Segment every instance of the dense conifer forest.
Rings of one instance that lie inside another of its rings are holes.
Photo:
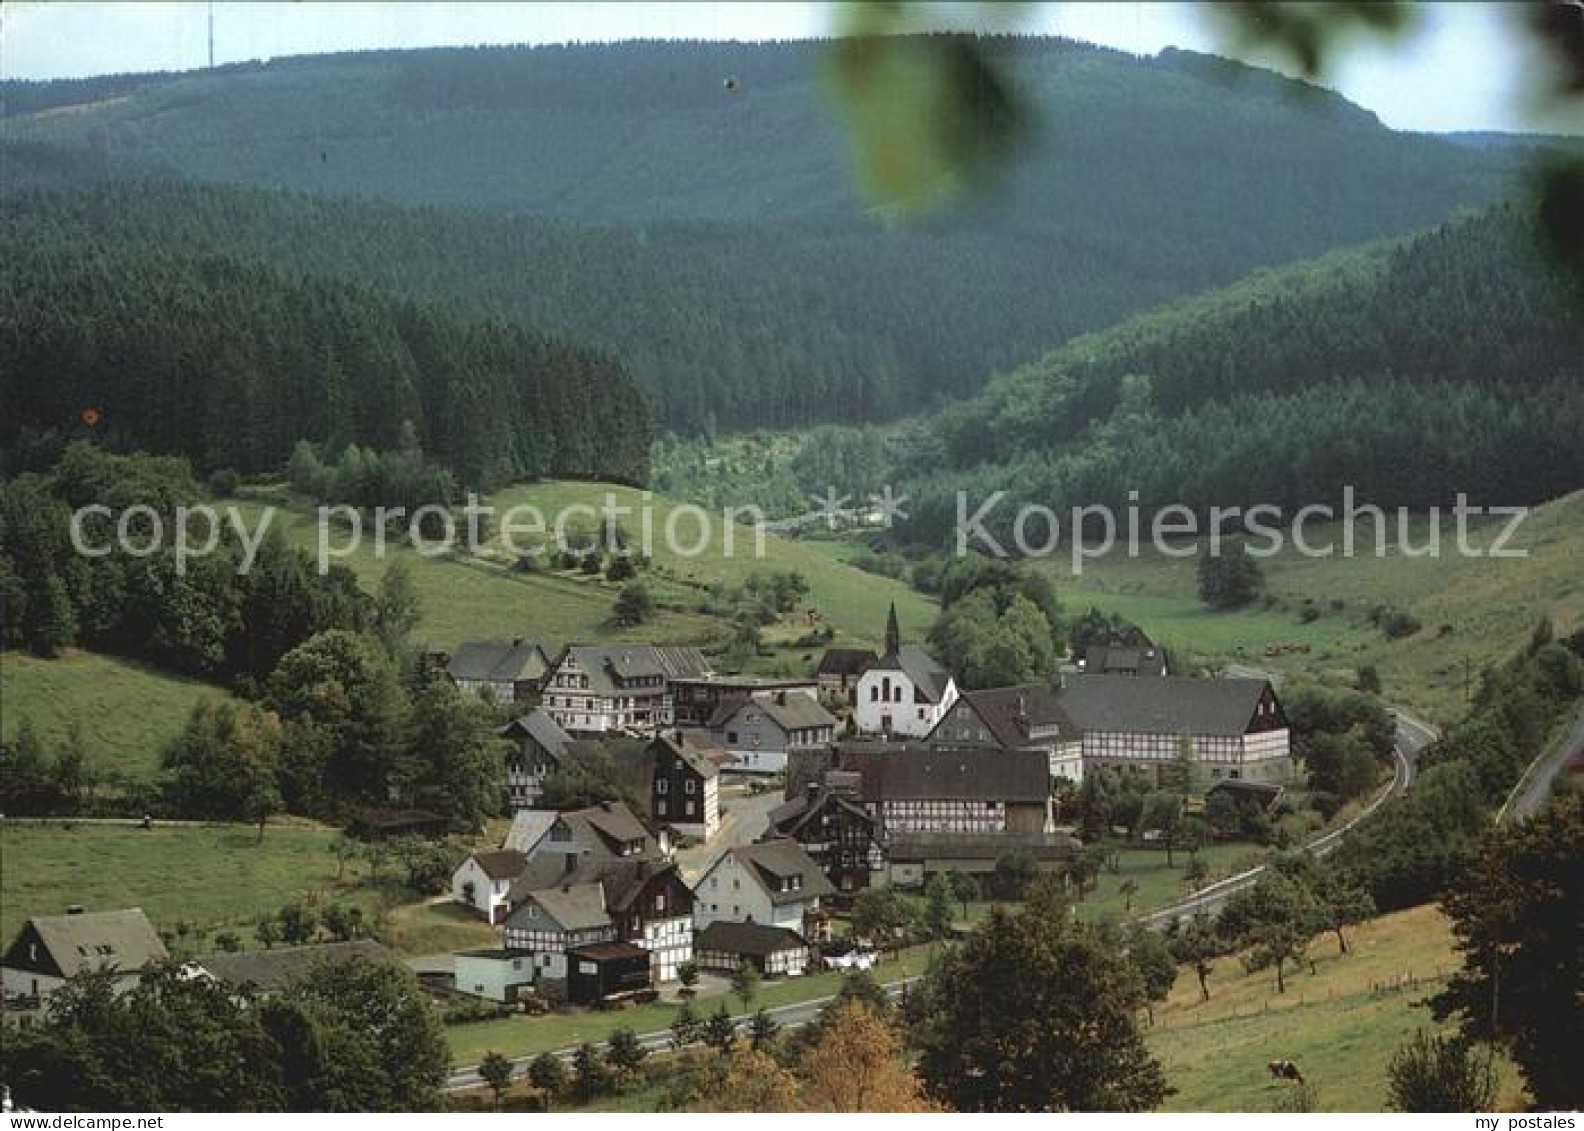
[[[1060,40],[1001,40],[991,45],[1033,116],[1005,178],[955,209],[903,222],[868,208],[853,189],[839,121],[824,81],[824,45],[667,43],[375,53],[276,60],[189,74],[0,85],[8,188],[19,192],[152,178],[295,190],[294,195],[144,183],[80,197],[7,202],[38,217],[59,215],[71,239],[163,240],[167,247],[263,260],[294,273],[350,280],[611,350],[649,396],[657,423],[682,432],[892,419],[974,393],[989,373],[1029,362],[1071,337],[1271,265],[1438,223],[1458,208],[1484,206],[1512,190],[1526,152],[1517,146],[1475,148],[1393,131],[1338,96],[1266,72],[1174,50],[1149,59]]]
[[[1340,485],[1354,485],[1361,501],[1418,508],[1452,504],[1460,491],[1477,504],[1536,503],[1580,486],[1577,437],[1584,433],[1584,334],[1578,294],[1538,253],[1526,211],[1514,205],[1448,224],[1408,240],[1333,255],[1315,263],[1270,273],[1071,342],[1038,363],[993,380],[982,395],[942,411],[911,438],[898,471],[916,497],[904,535],[924,542],[941,539],[951,527],[959,488],[981,502],[997,489],[1010,492],[1000,520],[1009,522],[1020,500],[1066,509],[1089,502],[1125,507],[1133,490],[1144,508],[1177,501],[1195,508],[1265,502],[1292,509],[1317,500],[1340,505]]]
[[[23,432],[90,435],[117,446],[189,456],[199,468],[253,473],[281,468],[298,440],[314,440],[336,450],[353,443],[382,450],[396,448],[413,429],[425,451],[452,469],[466,486],[486,486],[544,474],[640,481],[648,474],[649,407],[620,365],[608,356],[507,324],[466,322],[431,307],[388,299],[348,283],[298,279],[254,262],[198,251],[165,251],[154,238],[138,243],[95,240],[38,222],[39,215],[14,212],[0,225],[0,398],[6,402],[5,440],[13,445]]]

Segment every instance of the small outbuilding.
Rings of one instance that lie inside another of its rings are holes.
[[[634,944],[617,941],[589,943],[566,951],[567,965],[567,999],[574,1004],[585,1005],[611,1004],[643,995],[652,989],[650,952]]]
[[[802,935],[790,929],[759,924],[715,921],[697,933],[694,946],[695,957],[702,969],[731,973],[747,962],[767,977],[803,975],[810,964],[810,946]]]

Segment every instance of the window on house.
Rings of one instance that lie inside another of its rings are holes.
[[[685,781],[685,792],[692,795],[696,790],[696,780],[690,778]]]
[[[663,798],[656,801],[656,814],[663,817],[667,815],[667,803]]]
[[[665,795],[668,791],[668,780],[661,778],[655,782],[657,794]]]
[[[728,731],[726,736],[728,744],[736,744],[738,741],[738,731]]]

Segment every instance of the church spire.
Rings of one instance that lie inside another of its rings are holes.
[[[894,657],[899,653],[900,645],[900,635],[896,610],[894,600],[890,606],[885,633],[885,655]]]

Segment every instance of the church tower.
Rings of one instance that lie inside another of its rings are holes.
[[[890,606],[885,632],[885,647],[884,658],[893,661],[898,657],[900,649],[900,635],[897,615],[894,600]]]

